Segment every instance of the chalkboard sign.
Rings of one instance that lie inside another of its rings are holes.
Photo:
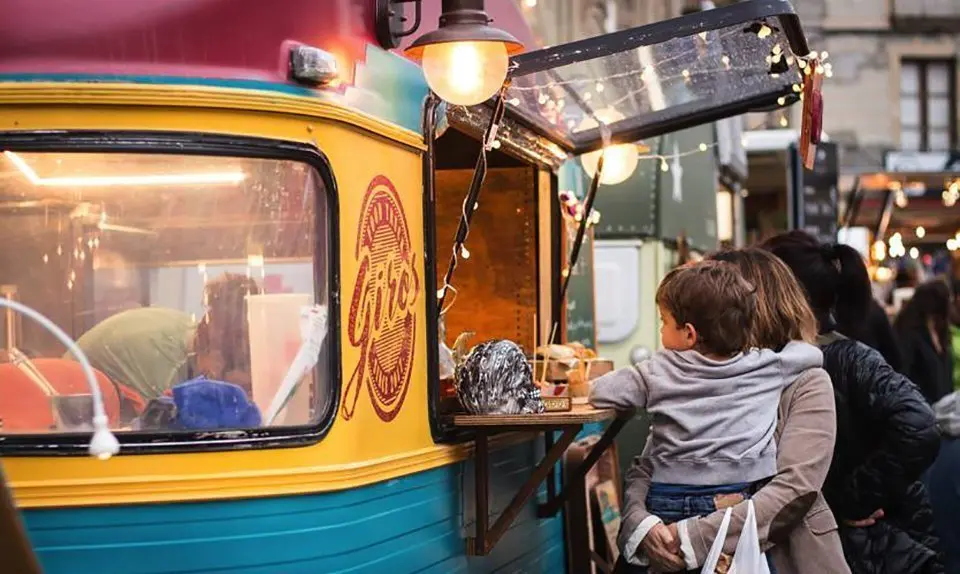
[[[838,222],[837,203],[837,194],[839,171],[838,151],[835,143],[823,142],[817,145],[815,164],[813,170],[804,170],[796,147],[791,148],[791,163],[795,176],[792,180],[797,183],[794,192],[794,228],[805,231],[824,243],[835,243],[837,239]]]
[[[589,228],[585,235],[576,265],[572,268],[566,299],[566,329],[568,342],[578,342],[590,349],[596,349],[595,297],[594,274],[594,246],[593,229]],[[564,238],[565,250],[565,260],[568,260],[577,231],[577,223],[565,219],[566,234]]]

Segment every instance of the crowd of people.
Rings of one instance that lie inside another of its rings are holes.
[[[622,572],[700,571],[730,508],[721,564],[731,561],[749,512],[753,512],[761,548],[773,573],[960,573],[960,442],[951,423],[955,408],[953,339],[960,306],[948,280],[936,279],[916,285],[891,324],[883,305],[874,298],[867,267],[857,250],[842,244],[824,245],[802,231],[773,237],[758,248],[722,251],[668,273],[657,292],[663,348],[642,364],[621,369],[594,381],[590,402],[601,408],[645,408],[653,417],[647,446],[626,474],[619,542]]]

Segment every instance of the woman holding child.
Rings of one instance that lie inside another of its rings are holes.
[[[677,514],[660,517],[651,491],[663,491],[664,485],[651,486],[651,480],[657,481],[651,444],[626,474],[626,487],[620,543],[625,558],[635,565],[647,558],[656,571],[698,570],[718,531],[723,514],[715,511],[734,505],[733,519],[724,548],[727,562],[735,549],[747,510],[743,500],[749,496],[755,503],[760,538],[777,574],[804,573],[849,573],[840,547],[835,520],[819,492],[829,467],[836,422],[833,396],[828,375],[819,367],[822,358],[816,348],[809,344],[816,336],[816,321],[798,284],[784,264],[769,254],[755,249],[717,254],[714,259],[723,260],[725,272],[738,271],[755,292],[752,317],[742,332],[747,335],[743,347],[755,350],[745,352],[784,367],[782,376],[772,377],[776,382],[765,389],[761,419],[763,456],[775,455],[775,465],[766,476],[738,490],[719,489],[713,494],[705,487],[682,498],[692,514],[704,515],[665,526],[661,520],[676,520]],[[592,397],[596,404],[609,404],[599,380]],[[729,404],[713,399],[712,411],[723,411]],[[741,458],[749,459],[756,453],[748,449]],[[675,305],[661,296],[661,307]],[[667,337],[675,324],[664,324]],[[633,566],[631,571],[646,572],[646,567]],[[701,318],[689,325],[696,331]],[[717,261],[700,265],[717,266]]]
[[[734,551],[746,513],[745,497],[753,497],[760,539],[778,574],[836,572],[942,573],[929,522],[929,508],[916,480],[936,454],[937,439],[932,414],[911,382],[891,370],[877,353],[836,333],[833,317],[839,312],[846,321],[854,321],[869,300],[869,283],[859,255],[843,246],[822,247],[807,235],[789,234],[772,239],[766,246],[790,266],[760,250],[748,250],[719,253],[712,258],[736,263],[746,280],[756,287],[757,304],[748,347],[765,349],[786,366],[798,341],[811,341],[818,326],[826,371],[809,366],[783,388],[776,420],[776,447],[776,474],[768,481],[756,481],[732,496],[718,492],[698,498],[682,492],[686,513],[694,516],[665,527],[656,513],[662,502],[650,495],[659,491],[656,452],[651,444],[628,473],[620,541],[625,557],[635,564],[645,557],[658,572],[700,568],[716,533],[723,514],[714,510],[735,504],[733,521],[723,549],[728,553]],[[845,561],[837,534],[837,524],[819,492],[821,487],[843,524],[841,528]],[[594,397],[596,404],[627,407],[609,399],[603,385],[598,385]],[[790,269],[801,281],[817,320],[812,313]],[[678,327],[696,333],[698,320]],[[835,431],[839,436],[838,450],[832,461]],[[783,374],[796,374],[796,365]],[[644,369],[656,372],[656,363]]]

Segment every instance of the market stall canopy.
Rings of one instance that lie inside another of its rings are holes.
[[[885,154],[884,171],[859,175],[843,222],[846,227],[866,227],[882,237],[889,237],[899,232],[908,243],[942,243],[955,236],[960,227],[960,168],[960,151],[924,152],[893,151]],[[922,237],[917,237],[917,227],[923,228]]]
[[[794,9],[787,0],[749,0],[726,7],[709,10],[643,26],[521,54],[512,58],[507,99],[510,109],[573,154],[597,150],[607,143],[631,142],[736,115],[794,103],[800,97],[794,86],[801,83],[802,73],[797,56],[807,56],[810,51]],[[603,126],[610,131],[605,139]]]

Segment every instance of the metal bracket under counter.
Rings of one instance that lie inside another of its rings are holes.
[[[476,529],[475,536],[467,539],[467,551],[469,555],[484,556],[489,554],[512,524],[541,483],[546,479],[547,493],[546,501],[538,506],[538,518],[555,517],[567,500],[572,489],[582,487],[587,474],[613,442],[633,414],[576,405],[571,411],[516,415],[455,415],[451,417],[452,424],[458,428],[475,431],[475,463]],[[490,436],[505,431],[528,431],[544,432],[545,455],[491,527],[489,523],[489,510]],[[581,464],[571,472],[565,488],[558,493],[554,467],[586,423],[612,421]],[[559,431],[562,435],[555,440],[554,433]]]

